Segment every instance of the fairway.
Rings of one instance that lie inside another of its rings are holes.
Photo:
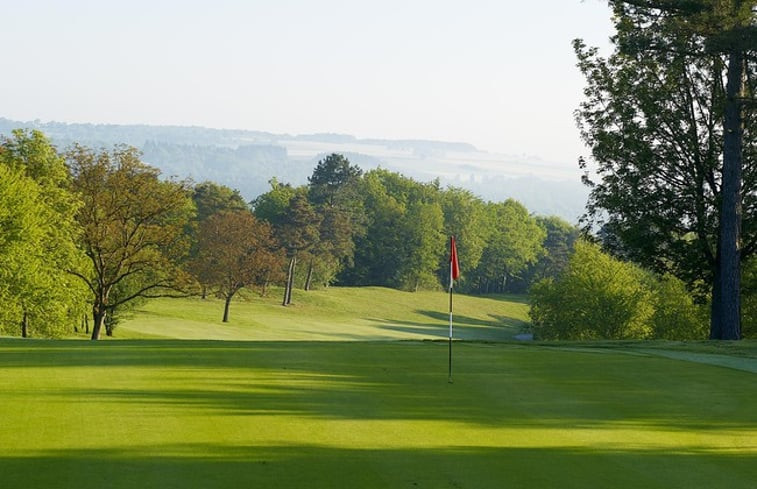
[[[442,292],[423,291],[411,293],[380,287],[334,287],[326,290],[294,291],[293,304],[287,307],[281,305],[281,289],[273,288],[266,298],[254,294],[240,295],[232,303],[229,323],[222,323],[223,301],[214,298],[166,299],[149,301],[118,327],[115,336],[125,338],[160,337],[178,339],[289,341],[315,340],[320,341],[415,340],[448,338],[449,296]],[[455,335],[456,339],[499,341],[510,340],[527,326],[528,304],[523,296],[500,296],[478,297],[455,294]]]
[[[154,340],[101,342],[0,340],[0,471],[3,489],[54,487],[87,488],[207,488],[211,487],[404,488],[688,488],[703,487],[754,488],[757,477],[757,394],[753,372],[614,349],[581,350],[487,343],[458,343],[454,384],[446,383],[447,346],[442,342],[233,342]]]

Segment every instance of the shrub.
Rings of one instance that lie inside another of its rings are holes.
[[[629,339],[664,338],[669,339],[689,339],[705,337],[706,331],[701,308],[694,303],[681,281],[671,276],[659,278],[635,265],[618,260],[602,252],[598,246],[584,241],[578,241],[567,267],[556,280],[548,279],[538,283],[531,289],[532,303],[530,312],[535,338],[552,340]]]

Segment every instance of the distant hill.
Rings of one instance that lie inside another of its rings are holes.
[[[441,184],[466,188],[487,200],[498,201],[513,198],[521,202],[532,212],[543,215],[557,215],[572,222],[582,213],[588,193],[574,173],[529,157],[500,155],[484,152],[467,143],[415,140],[360,139],[350,135],[325,133],[300,135],[278,134],[268,132],[183,126],[88,124],[32,121],[24,122],[0,118],[0,134],[8,134],[14,128],[34,128],[44,131],[60,149],[76,142],[93,147],[109,147],[115,144],[127,144],[142,149],[145,161],[159,168],[166,175],[191,178],[196,181],[211,180],[238,189],[246,199],[251,200],[269,188],[268,182],[273,178],[296,185],[304,184],[318,161],[331,152],[341,153],[365,170],[382,167],[422,181],[438,178]]]

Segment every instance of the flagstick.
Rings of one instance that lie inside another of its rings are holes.
[[[449,303],[449,358],[448,379],[448,383],[453,383],[452,376],[452,352],[453,330],[453,279],[452,262],[450,262],[450,270]]]

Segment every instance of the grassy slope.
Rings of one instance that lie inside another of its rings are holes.
[[[0,471],[3,489],[38,487],[112,488],[279,487],[442,488],[446,487],[631,488],[753,487],[757,476],[757,392],[754,373],[606,349],[586,351],[501,344],[462,343],[457,346],[455,384],[446,383],[446,344],[429,342],[295,342],[117,341],[109,342],[0,340]]]
[[[282,340],[364,340],[439,339],[448,337],[448,321],[449,295],[441,292],[422,292],[412,293],[383,288],[366,287],[362,288],[334,288],[309,292],[295,291],[293,306],[281,307],[279,290],[274,289],[266,299],[254,295],[234,300],[231,305],[229,324],[222,323],[223,302],[217,299],[168,299],[151,301],[137,311],[133,318],[123,323],[117,331],[117,336],[128,338],[154,336],[184,339],[255,340],[277,341]],[[526,323],[528,306],[523,298],[515,297],[484,298],[454,295],[454,311],[455,338],[463,339],[506,340],[520,332]]]

